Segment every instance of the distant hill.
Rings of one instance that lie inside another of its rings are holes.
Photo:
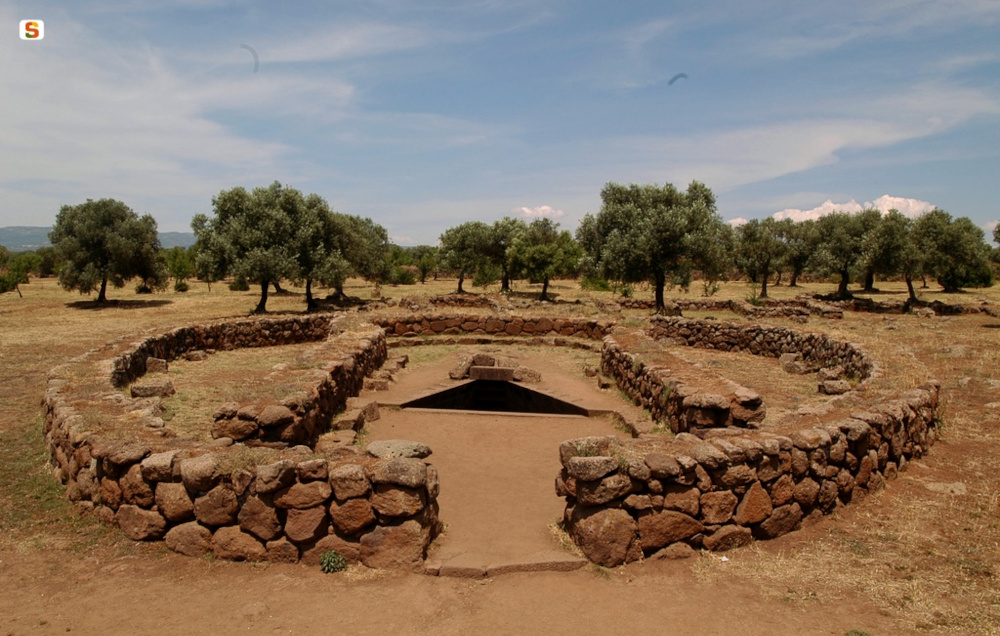
[[[13,252],[33,250],[50,245],[48,238],[51,227],[12,226],[0,228],[0,244]],[[175,246],[186,247],[194,244],[195,238],[193,233],[185,232],[160,232],[159,237],[161,244],[164,248],[170,248]]]

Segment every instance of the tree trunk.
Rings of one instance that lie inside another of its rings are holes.
[[[789,285],[789,287],[797,287],[797,283],[798,273],[794,269],[791,274]]]
[[[510,277],[508,272],[506,268],[503,268],[502,272],[500,293],[510,293]]]
[[[266,304],[268,296],[268,291],[270,282],[266,280],[261,282],[261,296],[258,304],[253,313],[258,314],[266,313]]]
[[[458,286],[456,292],[457,293],[464,293],[463,287],[464,279],[464,272],[460,272],[458,280]]]
[[[312,290],[312,279],[306,278],[306,286],[305,290],[306,296],[307,312],[311,312],[316,311],[318,307],[313,297]]]
[[[107,276],[102,277],[102,281],[98,297],[96,301],[98,303],[103,303],[107,302],[106,293],[107,285],[108,281]]]
[[[761,291],[759,295],[760,300],[768,297],[767,293],[768,281],[769,276],[765,273],[761,278],[762,282],[761,283]]]
[[[549,284],[548,278],[543,278],[543,285],[541,293],[539,300],[544,301],[548,301],[550,300],[547,295],[547,291]]]
[[[866,270],[865,274],[864,283],[864,292],[872,292],[876,291],[874,287],[874,274],[873,270]]]
[[[841,271],[841,277],[836,296],[838,299],[845,300],[851,297],[851,295],[848,289],[849,279],[849,273],[846,269]]]
[[[776,279],[773,285],[774,286],[779,286],[781,285],[781,281],[782,275],[783,274],[782,270],[778,270],[777,273]]]
[[[915,302],[918,300],[916,296],[911,276],[906,275],[905,280],[909,295],[909,299],[911,302]]]
[[[663,313],[665,306],[664,297],[665,279],[665,275],[661,273],[657,273],[654,277],[655,295],[655,312],[658,314]]]
[[[275,293],[279,294],[284,293],[285,290],[282,289],[280,285],[280,281],[277,281],[277,280],[272,283],[275,291]]]
[[[927,280],[925,275],[921,275],[922,285],[921,289],[925,289],[929,287],[928,286]]]

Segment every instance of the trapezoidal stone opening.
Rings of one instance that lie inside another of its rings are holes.
[[[508,381],[477,379],[401,404],[402,408],[415,408],[490,412],[590,416],[590,411],[582,407]]]

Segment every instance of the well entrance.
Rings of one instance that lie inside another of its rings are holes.
[[[589,416],[588,409],[507,381],[489,380],[472,380],[459,385],[433,394],[409,401],[401,405],[403,409],[435,409],[511,413]]]

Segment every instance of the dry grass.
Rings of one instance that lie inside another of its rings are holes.
[[[731,553],[729,563],[706,557],[695,567],[702,580],[738,580],[775,597],[776,602],[808,606],[815,603],[836,604],[840,599],[862,597],[898,622],[900,632],[1000,635],[1000,478],[995,465],[1000,453],[1000,409],[985,406],[1000,399],[1000,320],[979,315],[929,319],[894,315],[847,314],[843,321],[812,318],[804,328],[775,318],[764,322],[827,332],[862,344],[882,362],[885,375],[874,384],[873,391],[907,389],[933,376],[943,383],[944,440],[881,493],[842,510],[818,525],[775,541]],[[49,550],[73,559],[93,549],[118,551],[119,533],[77,517],[47,468],[38,407],[49,368],[117,339],[122,346],[148,333],[212,319],[246,315],[256,303],[256,292],[234,293],[217,284],[210,293],[199,282],[186,294],[167,293],[139,298],[128,288],[110,293],[119,304],[97,309],[45,279],[22,287],[25,297],[0,295],[0,550]],[[553,289],[558,301],[547,312],[593,315],[596,307],[572,302],[610,298],[610,294],[580,291],[575,285],[560,281]],[[1000,302],[1000,286],[957,296],[922,290],[923,299],[951,303]],[[405,287],[383,287],[383,296],[396,297],[453,292],[454,280]],[[299,289],[270,299],[271,311],[303,312],[304,302]],[[834,289],[830,284],[770,288],[773,298]],[[741,365],[727,361],[708,367],[751,387],[749,379],[737,377]],[[958,482],[967,487],[965,496],[931,491],[926,484]],[[742,283],[725,283],[717,298],[746,298],[748,288]],[[903,284],[891,283],[876,299],[902,299]],[[627,311],[614,318],[641,325],[649,311]],[[360,283],[347,287],[348,294],[367,299],[372,289]],[[779,399],[784,386],[760,388],[766,400]],[[411,357],[438,355],[432,347],[404,350]],[[264,358],[254,364],[263,376],[277,362]],[[254,463],[267,459],[249,455],[233,460]],[[187,374],[184,363],[174,363],[171,373]],[[583,359],[565,358],[556,363],[583,365]],[[514,291],[533,294],[537,289],[523,284]],[[637,289],[636,297],[652,297],[650,289]],[[701,296],[695,287],[687,297]]]

